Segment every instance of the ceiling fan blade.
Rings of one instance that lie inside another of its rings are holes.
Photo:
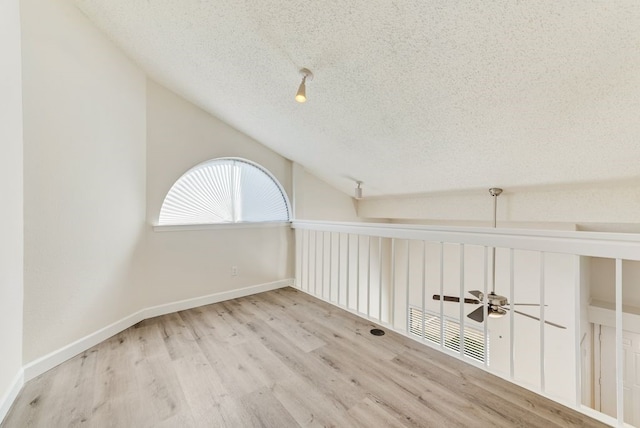
[[[477,290],[470,290],[472,291],[468,291],[468,293],[476,297],[477,299],[482,300],[483,293],[481,291]]]
[[[443,296],[435,294],[433,296],[433,300],[442,300],[452,302],[459,302],[460,300],[458,297],[450,296],[443,295]]]
[[[514,309],[514,313],[516,313],[530,318],[536,320],[540,321],[540,318],[534,316],[515,310]],[[567,328],[565,327],[545,320],[545,324],[547,324],[558,328],[565,329]],[[507,309],[509,308],[505,308],[503,309]]]
[[[540,304],[526,303],[515,303],[512,305],[525,306],[541,306]],[[543,305],[546,307],[549,305]]]
[[[450,296],[444,295],[442,296],[436,294],[433,295],[433,300],[441,300],[441,296],[442,297],[442,300],[450,302],[460,302],[460,298],[455,296]],[[480,304],[480,301],[473,299],[465,298],[463,303],[474,304]]]
[[[484,319],[484,305],[480,307],[479,307],[467,315],[467,317],[477,322],[482,323]]]

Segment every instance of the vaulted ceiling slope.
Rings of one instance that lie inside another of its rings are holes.
[[[154,79],[351,195],[355,178],[364,182],[367,196],[438,192],[499,186],[516,187],[637,179],[640,175],[640,1],[634,0],[604,1],[468,1],[376,0],[370,1],[246,0],[235,1],[169,0],[139,1],[125,0],[76,0],[78,7],[132,57]],[[300,105],[293,100],[303,66],[311,69],[316,77],[307,86],[308,102]]]

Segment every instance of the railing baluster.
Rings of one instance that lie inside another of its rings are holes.
[[[322,234],[321,247],[321,277],[320,275],[321,283],[321,298],[325,299],[325,243],[325,233],[323,230]]]
[[[357,238],[357,254],[356,263],[357,261],[356,270],[356,310],[359,314],[360,312],[360,236],[358,233]]]
[[[395,292],[396,292],[395,288],[396,284],[395,271],[395,262],[396,258],[395,251],[395,238],[391,238],[391,287],[390,310],[390,322],[392,327],[395,328]]]
[[[615,262],[615,338],[616,348],[615,352],[616,358],[616,403],[618,426],[624,426],[624,360],[623,337],[623,333],[622,280],[622,259],[617,258]]]
[[[378,280],[379,278],[378,289],[378,318],[382,323],[382,272],[383,274],[382,267],[382,238],[378,236],[378,257],[379,275]]]
[[[513,305],[515,297],[515,286],[514,251],[511,247],[509,254],[509,294],[509,302],[511,302],[509,314],[509,332],[510,330],[509,339],[510,348],[509,355],[509,368],[510,378],[514,380],[515,372],[515,339],[514,335],[515,327],[515,306]],[[494,258],[495,256],[495,250],[494,252]]]
[[[348,310],[350,307],[350,279],[351,275],[350,268],[350,263],[351,255],[350,246],[351,234],[347,233],[346,238],[347,242],[346,253],[347,254],[346,261],[346,291],[345,289],[346,295],[346,306]]]
[[[489,362],[488,345],[488,307],[487,303],[488,285],[488,249],[485,245],[484,248],[483,279],[484,277],[483,291],[484,295],[483,296],[482,302],[484,310],[483,325],[484,336],[483,340],[484,344],[484,366],[487,367]]]
[[[444,348],[445,333],[444,312],[444,257],[444,242],[441,242],[440,245],[440,282],[440,347]]]
[[[540,256],[540,348],[540,390],[545,393],[545,322],[545,253],[541,251]]]
[[[426,245],[426,241],[422,241],[423,245],[423,249],[422,272],[422,316],[421,337],[423,341],[425,339],[426,305]]]
[[[409,333],[410,331],[410,311],[409,307],[410,299],[410,241],[411,240],[407,239],[406,254],[407,258],[406,269],[406,300],[405,304],[406,326],[406,332]]]
[[[367,317],[370,317],[370,296],[371,274],[371,238],[373,237],[369,236],[367,242],[367,278],[366,305],[366,309]]]
[[[300,232],[297,230],[295,230],[295,236],[294,234],[295,240],[295,262],[294,283],[294,287],[299,288],[299,276],[300,268],[299,270],[300,237]]]
[[[317,235],[317,231],[314,231],[314,273],[313,277],[314,281],[314,295],[317,296],[317,248],[318,242]]]
[[[581,306],[582,302],[581,287],[581,258],[578,256],[574,256],[574,270],[578,273],[575,277],[574,286],[574,326],[575,324],[574,335],[575,350],[574,359],[576,362],[574,371],[576,381],[575,388],[575,405],[577,409],[582,403],[582,369],[581,346]]]
[[[307,293],[311,293],[311,232],[312,231],[308,230],[307,237],[307,262],[305,270],[306,270],[307,274]]]
[[[304,230],[300,230],[300,255],[299,284],[299,289],[302,290],[303,288],[305,267],[304,264],[305,238],[305,232]]]
[[[330,232],[329,237],[329,301],[333,301],[332,298],[333,284],[332,277],[332,273],[333,251],[333,232]]]
[[[303,247],[304,243],[303,239],[305,230],[295,230],[296,238],[296,261],[295,259],[296,264],[295,287],[302,290],[302,263]]]
[[[465,248],[464,244],[460,244],[459,247],[460,254],[459,255],[459,282],[460,301],[459,326],[459,335],[460,341],[459,350],[461,358],[464,358],[464,318],[465,314],[464,301],[465,294],[464,285],[464,252]]]
[[[338,260],[337,267],[337,303],[339,307],[340,305],[341,293],[341,270],[340,268],[342,264],[341,253],[341,245],[342,237],[341,239],[342,233],[338,232],[338,245],[337,262]]]

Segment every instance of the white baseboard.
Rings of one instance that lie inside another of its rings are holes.
[[[92,347],[139,322],[146,319],[179,311],[268,291],[293,285],[293,279],[278,281],[256,285],[234,290],[226,291],[151,307],[143,309],[61,348],[35,360],[23,366],[24,376],[24,382],[28,381]]]
[[[3,421],[8,412],[21,389],[24,384],[24,373],[23,369],[20,369],[8,390],[0,400],[0,423]]]
[[[26,364],[23,368],[25,381],[26,382],[55,367],[60,364],[94,346],[114,335],[143,320],[144,309],[137,312],[98,330],[63,347]]]
[[[286,287],[293,285],[294,279],[282,280],[223,292],[215,293],[210,295],[193,298],[147,308],[143,311],[144,315],[142,319],[146,319],[167,314],[206,305],[260,293]]]

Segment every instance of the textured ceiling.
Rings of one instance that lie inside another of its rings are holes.
[[[234,1],[172,0],[76,0],[77,5],[154,79],[351,195],[354,185],[350,178],[362,180],[366,196],[449,191],[500,186],[509,188],[640,178],[640,1],[468,1],[378,0],[360,1],[240,0]],[[308,102],[300,105],[294,101],[301,67],[311,68],[316,78],[307,85]]]

